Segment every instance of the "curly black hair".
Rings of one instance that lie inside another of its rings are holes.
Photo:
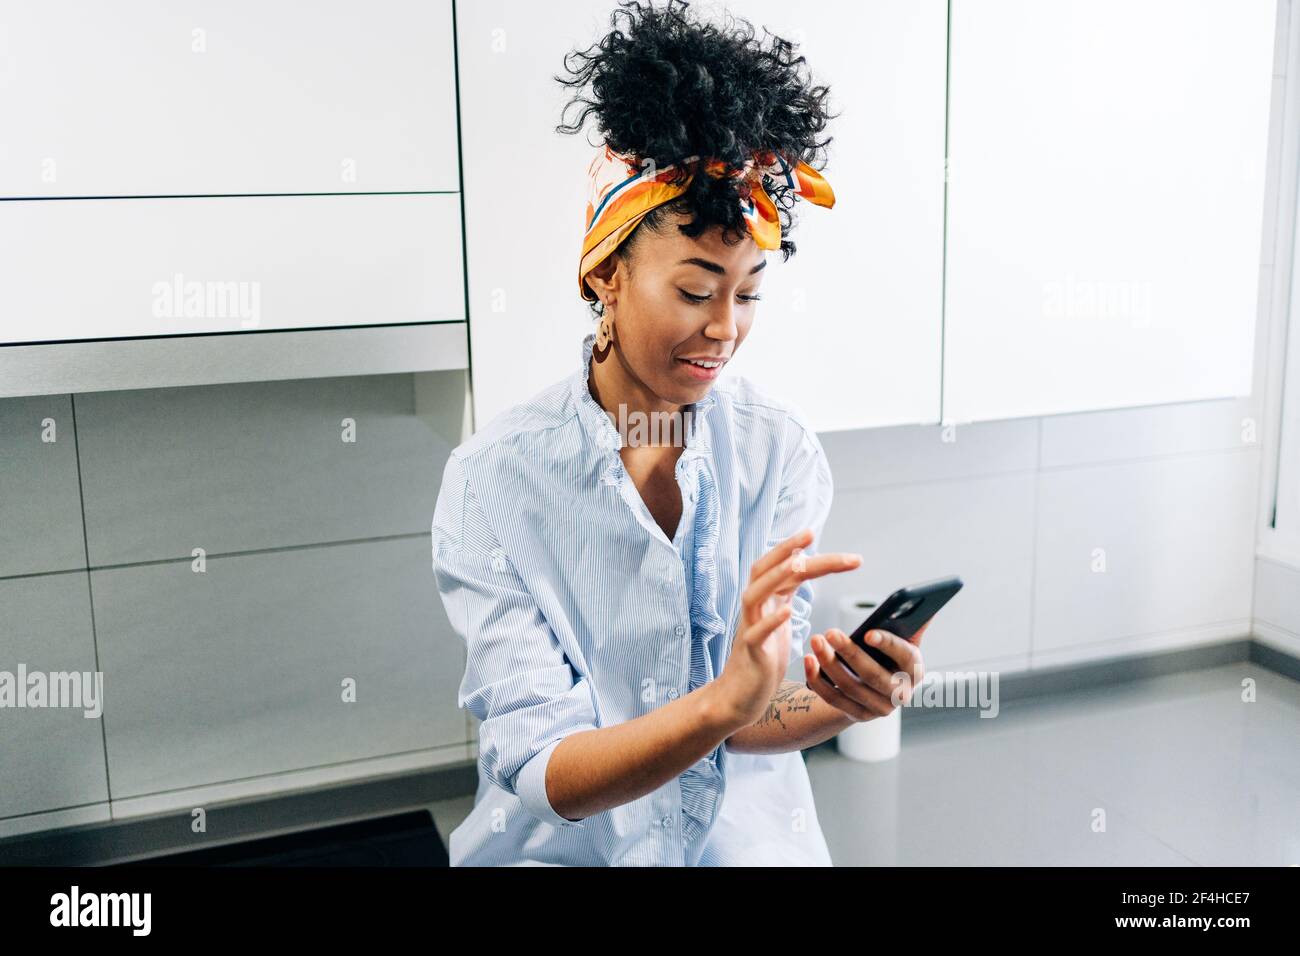
[[[613,30],[588,49],[571,51],[563,57],[567,75],[552,78],[575,91],[560,119],[576,104],[582,107],[574,122],[555,127],[559,133],[579,133],[592,113],[606,145],[617,151],[652,160],[659,169],[695,155],[722,159],[729,171],[739,169],[755,150],[776,150],[793,162],[800,159],[819,170],[825,167],[825,148],[833,139],[817,140],[832,116],[826,112],[827,85],[813,85],[803,55],[795,56],[795,44],[762,28],[770,43],[758,38],[753,24],[728,13],[722,26],[691,19],[686,0],[671,0],[662,8],[635,0],[621,0],[609,19]],[[723,239],[731,245],[748,235],[733,181],[696,175],[684,195],[649,212],[619,249],[627,255],[644,228],[659,230],[672,210],[694,216],[680,231],[693,239],[715,225],[723,226]],[[765,176],[764,186],[777,204],[783,261],[795,252],[795,243],[786,237],[794,224],[792,210],[796,198],[791,187]],[[596,317],[604,312],[600,301],[590,303]],[[581,95],[590,83],[592,100]]]

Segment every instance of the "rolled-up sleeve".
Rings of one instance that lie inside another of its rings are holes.
[[[432,566],[449,621],[466,644],[466,668],[458,694],[458,706],[468,709],[479,721],[479,771],[496,786],[517,796],[531,814],[550,825],[580,827],[583,821],[564,818],[550,805],[545,786],[546,766],[555,747],[570,733],[597,728],[597,716],[588,680],[574,670],[543,613],[516,570],[468,483],[464,464],[453,451],[446,464],[432,524]]]
[[[815,538],[803,551],[808,557],[819,553],[822,531],[830,511],[833,494],[833,483],[829,464],[819,439],[799,413],[793,411],[787,421],[787,451],[783,473],[782,489],[779,496],[767,545],[768,551],[803,528],[811,528]],[[799,662],[799,679],[802,680],[802,660],[811,630],[811,614],[815,591],[813,580],[802,582],[792,597],[790,670]]]

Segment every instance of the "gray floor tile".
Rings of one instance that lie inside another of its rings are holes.
[[[820,815],[836,864],[963,865],[1279,865],[1300,860],[1300,685],[1250,664],[1244,663],[1004,707],[998,718],[906,729],[900,759],[886,764],[857,764],[821,747],[808,755]],[[1256,678],[1258,701],[1241,703],[1241,679]],[[1094,808],[1106,811],[1106,832],[1092,831]]]

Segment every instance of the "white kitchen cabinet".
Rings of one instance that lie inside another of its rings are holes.
[[[790,236],[799,248],[786,264],[772,251],[755,324],[729,371],[748,376],[776,397],[794,401],[818,432],[936,421],[939,413],[943,223],[943,133],[946,4],[940,0],[876,0],[832,5],[819,17],[776,0],[747,0],[731,4],[735,12],[799,42],[816,82],[829,84],[831,110],[829,158],[824,174],[836,193],[836,205],[828,210],[800,200],[795,207],[799,222]]]
[[[815,82],[830,85],[831,142],[825,175],[838,198],[833,210],[798,202],[799,223],[791,235],[799,249],[787,264],[773,251],[754,328],[726,373],[746,375],[774,396],[801,406],[818,431],[938,420],[939,415],[943,205],[943,138],[946,4],[940,0],[879,0],[831,5],[824,16],[809,16],[774,0],[732,0],[725,9],[800,43]],[[575,369],[581,336],[594,327],[576,282],[587,193],[587,168],[596,148],[583,137],[555,133],[568,92],[552,79],[568,50],[587,47],[609,31],[610,0],[576,0],[560,7],[507,0],[457,5],[470,322],[476,426]],[[703,2],[691,6],[719,18],[722,7]],[[593,120],[586,133],[592,144],[599,140]]]
[[[943,364],[943,419],[952,422],[1037,415],[1245,395],[1251,392],[1276,8],[1273,0],[953,0],[950,25],[949,152]]]
[[[0,197],[176,195],[303,192],[458,191],[452,0],[318,0],[309,4],[190,0],[43,1],[6,3],[0,18]]]
[[[459,196],[453,194],[12,201],[0,204],[0,259],[5,265],[5,280],[0,285],[0,344],[409,323],[464,320]],[[311,370],[285,367],[285,372],[307,373]]]

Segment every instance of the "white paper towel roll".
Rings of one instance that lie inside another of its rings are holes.
[[[902,707],[896,707],[888,716],[874,718],[868,721],[856,722],[836,736],[837,751],[848,758],[865,762],[876,762],[892,759],[900,753]],[[850,636],[885,597],[859,594],[844,597],[838,604],[838,628]]]

